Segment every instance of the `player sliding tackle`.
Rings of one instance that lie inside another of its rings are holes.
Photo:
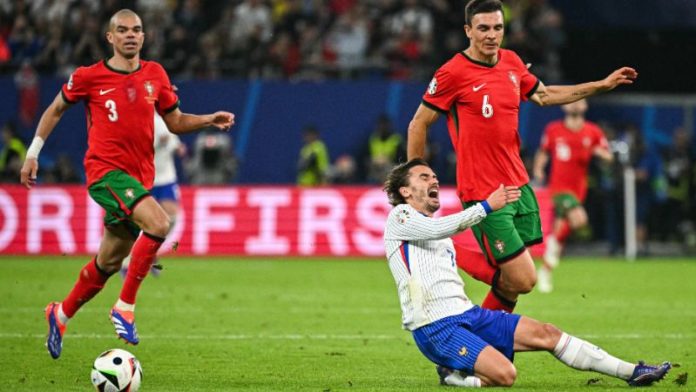
[[[234,114],[222,111],[204,115],[185,114],[179,110],[179,101],[164,69],[156,62],[141,60],[139,56],[144,40],[144,33],[141,19],[133,11],[125,9],[117,12],[111,17],[106,37],[114,51],[113,57],[90,66],[78,68],[42,115],[21,172],[21,182],[29,189],[35,184],[38,170],[38,156],[43,144],[70,105],[85,100],[88,120],[88,149],[84,160],[89,194],[106,211],[104,233],[97,255],[83,267],[73,288],[61,303],[51,302],[45,310],[49,328],[46,346],[52,358],[58,358],[62,350],[62,339],[67,323],[83,305],[101,291],[109,277],[119,269],[124,258],[132,251],[132,260],[119,297],[109,315],[119,338],[130,344],[138,344],[139,340],[135,326],[134,313],[137,293],[170,229],[170,217],[149,194],[154,179],[153,146],[154,112],[160,113],[171,133],[185,133],[210,126],[227,131],[234,123]]]
[[[403,327],[411,331],[418,347],[425,356],[436,364],[441,383],[447,385],[470,387],[495,386],[512,386],[518,374],[512,360],[514,352],[547,350],[566,365],[579,370],[591,370],[625,380],[632,386],[646,386],[663,379],[671,367],[669,361],[657,366],[628,363],[609,354],[591,343],[565,333],[553,325],[515,314],[481,308],[472,304],[464,291],[464,285],[457,271],[457,255],[450,237],[478,223],[491,213],[519,200],[521,193],[518,187],[501,185],[484,200],[458,213],[435,219],[432,215],[440,208],[438,179],[426,162],[420,159],[414,159],[393,169],[388,176],[384,188],[393,207],[387,219],[384,235],[386,255],[397,286],[402,312]]]

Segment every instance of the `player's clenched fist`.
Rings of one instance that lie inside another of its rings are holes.
[[[31,188],[36,182],[36,178],[39,165],[38,164],[38,160],[34,158],[27,158],[24,162],[23,166],[20,172],[20,181],[27,189],[31,189]]]

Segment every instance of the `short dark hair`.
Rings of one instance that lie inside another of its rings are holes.
[[[471,26],[471,22],[474,15],[481,13],[489,13],[499,11],[504,14],[502,1],[498,0],[472,0],[468,2],[465,8],[465,21],[466,25]]]
[[[402,187],[409,185],[409,173],[410,169],[416,166],[423,166],[430,167],[426,160],[420,158],[416,158],[407,162],[400,164],[393,168],[387,176],[383,189],[386,192],[389,199],[389,203],[393,206],[406,203],[406,201],[398,190]]]

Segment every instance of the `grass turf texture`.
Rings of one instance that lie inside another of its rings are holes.
[[[177,258],[164,260],[165,268],[160,279],[148,278],[140,291],[137,313],[140,346],[126,346],[117,340],[107,316],[121,286],[121,278],[114,275],[103,292],[84,307],[69,324],[60,360],[52,360],[44,347],[46,328],[42,309],[49,301],[62,299],[76,279],[80,267],[88,259],[71,257],[41,258],[0,257],[0,391],[90,390],[89,372],[93,361],[99,353],[110,348],[126,348],[139,358],[144,369],[143,391],[282,391],[295,390],[324,391],[442,391],[433,366],[419,352],[408,332],[400,330],[400,314],[395,286],[385,262],[369,260],[305,260],[191,259]],[[566,259],[556,273],[555,290],[552,294],[531,293],[521,299],[518,312],[557,325],[569,333],[591,340],[613,354],[632,362],[642,359],[656,363],[667,359],[678,365],[656,388],[660,390],[694,390],[694,380],[680,387],[675,381],[681,373],[696,375],[696,284],[696,262],[683,260],[642,260],[634,263],[599,259]],[[519,375],[514,390],[600,391],[627,390],[625,382],[601,374],[571,370],[547,353],[518,353],[515,362]],[[467,291],[474,302],[481,302],[487,288],[466,277]]]

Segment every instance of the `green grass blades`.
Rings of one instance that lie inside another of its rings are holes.
[[[89,258],[57,257],[24,258],[1,257],[0,270],[0,391],[90,391],[89,370],[98,354],[109,348],[125,348],[137,356],[144,369],[142,391],[441,391],[434,366],[420,354],[409,334],[401,329],[396,288],[385,261],[341,259],[281,260],[214,258],[167,258],[161,278],[147,278],[139,294],[136,314],[141,343],[134,348],[118,341],[107,315],[118,295],[122,281],[118,275],[112,277],[104,291],[85,306],[68,325],[61,359],[52,361],[44,346],[46,327],[42,308],[50,301],[62,300],[76,279],[79,269]],[[677,367],[655,389],[682,391],[696,389],[684,374],[696,375],[696,284],[696,262],[683,260],[643,260],[633,263],[615,260],[565,259],[556,272],[553,294],[532,293],[520,299],[517,312],[558,325],[563,330],[597,344],[614,355],[632,362],[643,360],[656,363],[670,359]],[[514,390],[595,391],[620,391],[629,388],[623,381],[598,374],[571,370],[547,353],[521,353],[515,358],[519,376]],[[481,302],[488,288],[466,277],[468,295],[476,302]],[[687,380],[683,387],[677,381]]]

